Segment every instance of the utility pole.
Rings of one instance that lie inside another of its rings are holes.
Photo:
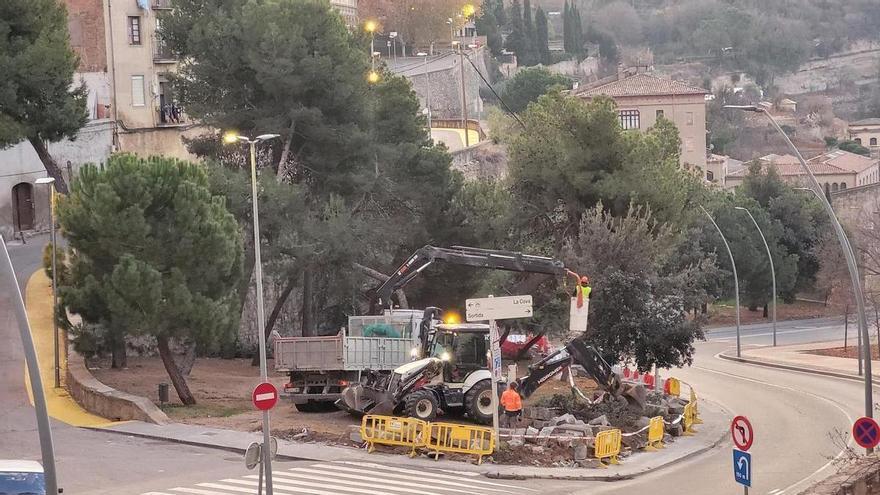
[[[469,132],[468,125],[467,104],[464,65],[464,55],[463,48],[459,42],[460,67],[461,79],[461,86],[462,118],[465,140],[464,138],[465,148],[469,148]]]

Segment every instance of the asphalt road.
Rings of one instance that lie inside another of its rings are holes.
[[[709,331],[710,341],[698,344],[694,367],[672,373],[695,386],[702,398],[715,401],[734,414],[748,415],[756,429],[756,441],[752,448],[754,488],[751,493],[775,495],[794,494],[833,469],[831,459],[839,455],[848,439],[846,432],[863,407],[863,390],[859,383],[720,360],[715,354],[732,347],[730,328]],[[60,485],[69,493],[92,495],[155,495],[256,493],[239,454],[87,430],[53,422]],[[311,461],[278,463],[278,469],[286,472],[288,486],[276,493],[353,494],[361,495],[414,493],[412,483],[436,488],[418,493],[448,493],[451,485],[457,487],[454,493],[565,494],[617,493],[622,494],[705,494],[738,493],[739,489],[733,482],[731,444],[727,442],[707,453],[634,480],[615,482],[505,481],[498,485],[486,485],[473,478],[444,482],[449,471],[409,473],[394,467],[393,459],[376,456],[377,466],[317,466]],[[0,292],[0,343],[0,387],[0,458],[40,459],[33,409],[28,402],[23,382],[23,359],[18,334],[10,307],[11,290]],[[789,343],[840,338],[833,321],[812,320],[780,324],[780,342]],[[39,243],[11,248],[22,281],[39,266]],[[767,343],[766,326],[755,326],[741,329],[747,345]],[[383,477],[371,488],[358,476]],[[441,463],[437,469],[455,469]]]
[[[844,317],[822,318],[777,322],[777,345],[786,345],[837,340],[844,338]],[[772,323],[754,324],[740,326],[740,337],[742,345],[772,345]],[[709,329],[706,333],[707,339],[715,342],[736,343],[736,328],[732,326]],[[849,328],[849,337],[855,337],[857,328],[854,315],[850,315]]]

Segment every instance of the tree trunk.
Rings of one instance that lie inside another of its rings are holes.
[[[765,319],[769,317],[769,310],[768,305],[766,302],[763,307],[763,318],[765,318]]]
[[[112,359],[111,368],[118,369],[123,369],[127,367],[127,356],[124,336],[118,335],[120,336],[114,335],[113,340],[111,344],[112,348],[111,352],[112,354]]]
[[[312,300],[313,296],[313,276],[310,268],[307,268],[303,271],[301,323],[302,327],[302,336],[312,336],[315,334],[314,329],[314,320]]]
[[[276,179],[279,183],[284,181],[284,179],[288,172],[287,166],[287,162],[290,152],[290,150],[294,136],[295,122],[292,121],[287,134],[284,139],[282,152],[278,163]]]
[[[267,346],[273,328],[287,299],[288,299],[295,286],[295,280],[291,277],[287,279],[287,283],[276,301],[271,313],[266,323],[265,334],[267,341]]]
[[[61,169],[49,153],[47,148],[43,141],[37,137],[29,137],[28,140],[32,145],[50,177],[55,179],[54,187],[59,193],[67,195],[69,190]]]
[[[176,363],[183,376],[189,376],[194,365],[196,354],[196,345],[195,341],[189,339],[180,343],[186,347],[184,355]]]
[[[175,389],[181,401],[184,405],[195,405],[196,401],[189,388],[185,378],[175,362],[169,346],[168,336],[160,335],[157,338],[158,350],[164,366]]]
[[[704,301],[701,305],[701,313],[705,315],[708,311],[708,304],[705,302]]]

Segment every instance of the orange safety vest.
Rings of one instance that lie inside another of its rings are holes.
[[[522,400],[520,395],[516,391],[509,389],[502,393],[501,400],[501,404],[505,410],[513,412],[522,410]]]

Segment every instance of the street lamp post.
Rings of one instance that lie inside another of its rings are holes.
[[[429,134],[432,126],[432,122],[430,97],[431,91],[429,86],[428,71],[428,53],[420,52],[416,55],[424,57],[424,82],[426,103],[427,115],[427,119]]]
[[[252,139],[231,133],[225,135],[223,140],[228,143],[241,142],[249,144],[252,191],[252,206],[254,241],[257,317],[261,380],[264,384],[268,379],[266,353],[265,320],[263,301],[263,294],[259,219],[258,208],[258,187],[256,169],[256,160],[255,147],[257,143],[280,137],[280,134],[264,134]],[[263,410],[263,432],[262,461],[265,468],[266,486],[267,495],[273,495],[271,460],[270,433],[269,410]]]
[[[775,272],[772,255],[765,237],[753,216],[748,209],[741,207],[735,207],[735,209],[746,212],[754,224],[760,235],[768,255],[768,257],[770,264],[772,284],[773,307],[772,314],[773,346],[777,346],[777,294]]]
[[[365,30],[370,33],[371,39],[370,51],[371,57],[371,69],[375,70],[375,51],[374,44],[375,32],[377,28],[377,23],[371,20],[367,20],[364,26]]]
[[[723,242],[728,253],[732,268],[735,284],[736,326],[736,338],[737,358],[741,357],[741,346],[740,323],[740,309],[739,292],[738,277],[735,262],[729,245],[720,228],[706,209],[701,206],[699,207],[710,220],[718,232]]]
[[[35,182],[37,185],[44,184],[48,185],[49,193],[50,219],[50,241],[52,245],[51,267],[52,269],[52,287],[53,303],[52,316],[54,343],[54,388],[61,388],[60,375],[60,359],[59,336],[56,311],[58,306],[57,299],[57,271],[56,267],[57,261],[56,231],[55,226],[54,195],[55,195],[54,186],[55,179],[51,177],[38,178]]]
[[[822,204],[830,218],[847,262],[857,307],[860,333],[862,340],[865,344],[863,350],[865,388],[864,392],[865,408],[865,416],[873,419],[873,400],[870,341],[867,326],[867,321],[863,293],[856,258],[848,238],[828,199],[819,193],[821,186],[797,148],[775,120],[764,108],[753,105],[743,106],[726,105],[725,108],[762,113],[766,116],[776,130],[784,139],[787,145],[797,158],[808,178],[814,192],[821,197]],[[869,454],[873,452],[872,448],[865,449]]]

